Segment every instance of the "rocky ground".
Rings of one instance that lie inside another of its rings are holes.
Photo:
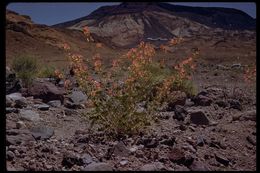
[[[46,79],[37,80],[29,93],[23,90],[17,92],[14,87],[6,96],[6,156],[7,170],[28,171],[53,170],[81,170],[85,171],[92,170],[142,170],[151,171],[160,170],[183,171],[198,171],[239,170],[252,171],[256,170],[256,90],[252,87],[241,82],[235,85],[239,88],[234,91],[234,85],[227,83],[218,84],[213,82],[226,80],[233,81],[232,76],[222,75],[225,71],[219,68],[218,75],[212,75],[212,67],[206,65],[201,71],[197,71],[197,76],[193,76],[198,87],[198,94],[192,98],[183,97],[178,104],[158,112],[157,119],[153,124],[145,129],[142,133],[117,140],[109,138],[104,132],[96,129],[89,130],[89,120],[81,114],[88,110],[83,104],[88,97],[75,88],[70,95],[62,90],[62,82],[59,87]]]

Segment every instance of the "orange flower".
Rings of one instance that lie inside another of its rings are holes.
[[[114,68],[118,66],[118,60],[113,60],[112,63],[112,67]]]
[[[244,78],[244,81],[248,83],[251,82],[256,79],[256,67],[252,67],[254,68],[249,69],[251,68],[246,68],[244,73],[244,77],[243,75]]]
[[[93,82],[95,89],[96,90],[98,91],[101,90],[101,83],[95,80]]]
[[[96,43],[96,47],[98,48],[102,48],[102,43]]]
[[[54,74],[57,78],[62,79],[63,79],[64,76],[63,75],[57,68],[54,72]]]
[[[112,89],[108,89],[107,93],[108,93],[109,96],[113,96],[113,92]]]
[[[88,26],[84,26],[86,27],[83,27],[83,32],[85,35],[89,35],[90,34],[90,30],[89,30]]]
[[[66,89],[70,87],[72,84],[70,80],[68,78],[66,81],[65,79],[64,86]]]
[[[70,46],[66,43],[63,44],[63,49],[66,50],[70,50]]]

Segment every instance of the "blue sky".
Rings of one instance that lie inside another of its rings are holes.
[[[100,3],[94,2],[87,2],[85,3],[12,3],[8,4],[7,9],[9,9],[24,15],[29,15],[35,23],[51,25],[71,20],[88,15],[93,11],[102,6],[109,5],[114,5],[119,4],[119,2],[115,3],[115,2]],[[249,2],[204,2],[198,3],[188,2],[182,3],[174,3],[172,4],[181,5],[193,6],[210,7],[218,7],[235,8],[241,10],[245,12],[254,18],[256,17],[256,7],[255,3]]]

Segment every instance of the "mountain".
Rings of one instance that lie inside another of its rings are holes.
[[[238,56],[242,60],[246,62],[250,59],[255,61],[256,39],[256,30],[240,29],[234,30],[210,27],[209,25],[203,24],[187,18],[175,15],[164,7],[162,9],[163,3],[136,3],[123,3],[116,6],[101,7],[86,17],[55,26],[50,26],[34,23],[29,16],[21,15],[6,9],[6,61],[9,66],[13,58],[22,54],[34,56],[40,60],[42,67],[47,64],[63,68],[69,65],[68,54],[62,47],[64,43],[70,44],[70,53],[81,54],[86,61],[90,59],[99,52],[106,65],[112,60],[126,53],[128,49],[136,46],[141,40],[152,43],[158,52],[157,59],[166,58],[170,65],[177,60],[190,55],[191,50],[199,49],[202,59],[211,62],[219,63],[223,61],[237,61]],[[184,37],[184,41],[179,45],[169,46],[168,42],[170,38],[177,36]],[[94,42],[88,42],[81,29],[86,25],[89,26]],[[168,46],[166,52],[162,52],[160,48],[161,44]],[[102,43],[102,47],[98,48],[96,43]],[[243,15],[242,12],[235,10],[238,14]],[[193,10],[194,16],[187,16],[191,18],[195,16],[195,12]],[[186,12],[183,16],[188,14],[187,9]]]
[[[87,40],[82,31],[66,29],[67,28],[54,28],[46,25],[38,24],[34,23],[29,16],[21,15],[15,12],[6,9],[6,56],[7,64],[9,64],[13,58],[22,55],[29,55],[37,57],[44,63],[40,64],[54,64],[58,66],[61,66],[67,63],[67,54],[62,47],[65,43],[69,44],[71,48],[70,51],[74,53],[80,54],[84,56],[95,54],[95,43],[91,43],[87,44]],[[109,53],[110,49],[105,46],[102,50],[107,56],[109,58],[111,57]]]
[[[157,40],[167,40],[174,37],[192,37],[200,35],[209,35],[217,30],[221,31],[225,30],[230,31],[237,31],[250,30],[254,31],[256,27],[256,20],[245,13],[239,10],[228,8],[196,7],[191,7],[168,4],[169,3],[151,2],[125,2],[118,5],[101,7],[87,16],[74,20],[54,25],[57,28],[65,28],[77,30],[82,30],[83,26],[88,26],[91,32],[95,38],[110,45],[113,45],[119,47],[133,47],[142,40],[146,41]]]

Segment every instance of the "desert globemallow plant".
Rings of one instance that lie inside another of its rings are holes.
[[[93,124],[98,124],[102,126],[106,132],[117,135],[124,134],[132,134],[137,133],[147,125],[152,124],[156,110],[161,106],[163,102],[167,101],[167,96],[174,90],[181,90],[184,85],[190,78],[190,74],[188,70],[193,68],[193,60],[196,56],[195,54],[190,57],[171,69],[154,60],[155,52],[154,46],[148,43],[141,42],[136,48],[133,48],[128,51],[125,56],[113,60],[110,68],[105,68],[102,62],[101,55],[97,54],[93,57],[91,65],[87,65],[84,61],[82,55],[68,53],[70,61],[70,65],[73,70],[79,85],[86,93],[89,97],[89,101],[87,105],[91,108],[91,111],[85,114],[91,119]],[[87,38],[91,35],[87,34]],[[85,28],[84,33],[87,31]]]

